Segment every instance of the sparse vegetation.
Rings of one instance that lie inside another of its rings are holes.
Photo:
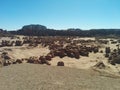
[[[104,71],[113,75],[114,76],[116,72],[119,77],[119,67],[115,66],[120,63],[120,54],[119,43],[119,39],[115,38],[109,38],[104,39],[104,38],[105,37],[101,38],[104,34],[106,38],[107,36],[105,35],[109,35],[106,30],[101,31],[103,30],[98,31],[94,30],[83,31],[78,29],[60,30],[61,31],[47,29],[46,27],[42,26],[40,26],[32,25],[32,28],[28,25],[17,31],[11,31],[9,32],[16,36],[10,37],[1,37],[0,40],[0,54],[1,56],[0,61],[0,65],[3,66],[7,66],[11,67],[11,65],[16,66],[29,65],[33,65],[33,64],[41,66],[47,65],[51,65],[48,67],[57,66],[62,66],[76,68],[81,69],[90,69],[94,67],[98,70]],[[92,36],[97,36],[95,35],[100,35],[100,38],[98,37],[93,38]],[[27,36],[19,36],[21,35],[29,35]],[[86,39],[86,36],[90,38]]]

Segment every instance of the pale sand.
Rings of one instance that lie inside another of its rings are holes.
[[[107,58],[104,57],[104,55],[105,53],[91,53],[90,52],[89,57],[86,57],[80,56],[80,59],[71,58],[67,57],[62,58],[62,59],[58,57],[53,58],[51,62],[50,60],[50,62],[52,66],[56,66],[58,61],[62,61],[64,62],[66,67],[70,67],[80,69],[88,69],[94,66],[97,62],[102,61],[103,61],[106,66],[110,68],[108,69],[107,67],[106,71],[114,73],[119,73],[120,68],[118,64],[117,67],[118,67],[116,70],[116,66],[110,65],[108,62]],[[19,46],[15,47],[17,46],[11,47],[4,47],[0,48],[1,53],[3,51],[7,51],[13,60],[14,59],[29,58],[29,57],[34,56],[39,57],[43,55],[47,55],[50,51],[47,47],[45,48],[44,48],[40,45],[37,47],[32,47],[34,48],[28,47],[27,48],[25,44],[24,46],[20,47]],[[112,48],[112,49],[116,49],[116,44],[112,44],[109,42],[110,43],[106,45],[102,45],[102,47],[103,48],[99,49],[104,51],[106,46],[108,46]],[[95,40],[95,38],[76,38],[78,39],[91,40]],[[10,38],[3,38],[1,39],[0,40],[0,41],[4,39],[6,40],[10,40]],[[22,36],[19,38],[21,39],[24,37]],[[15,40],[17,39],[12,39]],[[106,39],[109,40],[111,39]]]
[[[36,64],[23,64],[19,65],[12,65],[8,67],[5,67],[0,70],[0,90],[120,90],[119,81],[120,83],[120,78],[111,76],[104,73],[95,72],[95,71],[89,69],[87,70],[76,69],[64,67],[50,66]]]
[[[110,74],[115,74],[119,75],[120,67],[120,65],[118,65],[114,66],[109,64],[107,58],[104,57],[104,53],[95,53],[97,54],[91,53],[90,52],[89,57],[84,57],[80,56],[80,59],[71,58],[67,57],[62,58],[62,59],[58,57],[53,58],[51,62],[50,60],[51,66],[37,65],[26,64],[16,65],[12,65],[7,67],[3,67],[1,70],[0,79],[0,90],[57,90],[55,89],[60,90],[120,90],[119,84],[120,80],[120,79],[109,78],[100,76],[99,75],[96,71],[91,71],[91,67],[93,67],[97,62],[102,61],[103,61],[106,66],[106,68],[101,70],[107,72]],[[41,46],[33,48],[26,48],[26,46],[22,46],[24,47],[6,47],[0,48],[0,51],[7,51],[12,58],[15,59],[28,58],[32,56],[36,56],[38,57],[42,55],[45,55],[50,52],[49,51],[47,47],[45,48],[44,48]],[[65,65],[65,67],[54,67],[56,66],[58,61],[64,61]],[[105,46],[109,46],[113,49],[117,48],[116,47],[116,44],[109,44],[107,45],[103,45],[103,48],[101,48],[103,51]],[[69,67],[71,68],[66,68]],[[85,70],[80,70],[83,69]]]

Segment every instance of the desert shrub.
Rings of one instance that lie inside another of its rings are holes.
[[[57,64],[57,66],[64,66],[64,62],[63,61],[59,61]]]
[[[110,47],[106,47],[105,49],[105,53],[110,53],[111,51]]]
[[[17,58],[16,63],[21,64],[22,62],[22,60],[18,59]]]

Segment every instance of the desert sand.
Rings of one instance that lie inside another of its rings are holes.
[[[105,73],[102,73],[96,72],[90,69],[85,70],[81,69],[77,69],[64,67],[50,66],[43,65],[27,64],[22,64],[18,65],[12,65],[8,67],[5,67],[0,70],[0,90],[120,90],[119,84],[120,80],[120,78],[118,77],[114,77],[109,75]]]
[[[32,64],[28,64],[26,63],[19,65],[13,65],[1,68],[0,71],[0,90],[120,90],[120,86],[119,85],[120,79],[119,75],[120,71],[120,65],[117,64],[114,66],[108,63],[108,61],[106,57],[105,59],[104,53],[91,53],[90,52],[89,57],[86,57],[80,56],[80,59],[71,58],[67,57],[62,58],[56,57],[51,60],[53,61],[50,61],[51,65],[51,66]],[[50,52],[47,46],[46,48],[45,48],[40,45],[37,47],[26,47],[26,45],[22,46],[6,47],[1,47],[0,49],[0,53],[7,51],[11,57],[12,59],[16,59],[27,58],[33,56],[40,57],[38,56],[45,55]],[[100,70],[94,67],[99,61],[103,61],[106,67],[105,69]],[[114,49],[116,48],[116,44],[112,44],[108,43],[110,44],[104,45],[100,49],[104,51],[104,47],[107,46],[112,47],[110,48]],[[64,61],[65,67],[58,67],[56,66],[58,61]],[[94,38],[85,38],[86,41],[87,40],[89,39],[94,40]],[[3,39],[9,40],[9,38],[1,38],[1,40],[5,40]],[[85,39],[84,38],[80,38],[83,39]]]

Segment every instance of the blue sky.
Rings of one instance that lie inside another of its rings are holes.
[[[22,26],[32,24],[39,24],[47,26],[49,28],[59,29],[76,28],[86,29],[99,28],[120,28],[120,0],[0,0],[0,28],[6,29],[9,30],[16,29],[20,29]]]

